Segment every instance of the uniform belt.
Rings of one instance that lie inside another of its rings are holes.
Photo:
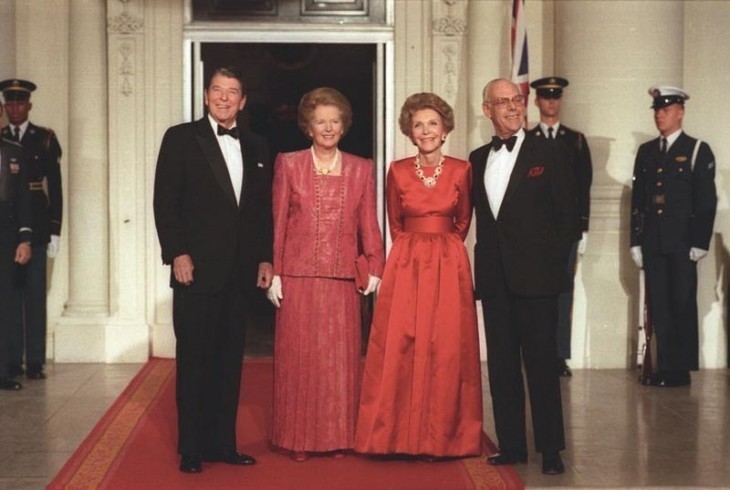
[[[404,232],[427,233],[449,233],[454,231],[454,222],[452,217],[434,216],[427,217],[412,217],[404,219]]]
[[[40,191],[44,190],[43,187],[43,182],[29,182],[29,189],[32,191]]]

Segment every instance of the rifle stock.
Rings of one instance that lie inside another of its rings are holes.
[[[653,373],[653,367],[651,343],[653,335],[653,326],[650,308],[648,290],[644,274],[642,274],[644,280],[643,283],[644,287],[643,316],[643,326],[645,341],[643,348],[643,354],[640,368],[639,381],[643,384],[648,384]]]

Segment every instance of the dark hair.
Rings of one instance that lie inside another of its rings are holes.
[[[242,94],[246,94],[246,86],[242,76],[241,72],[237,67],[233,66],[225,66],[216,68],[210,75],[206,82],[206,90],[209,88],[213,78],[218,75],[223,76],[227,78],[231,78],[235,79],[239,82]]]
[[[412,133],[411,128],[413,115],[417,112],[424,109],[431,109],[438,113],[441,118],[444,128],[447,132],[451,132],[455,126],[453,110],[450,105],[437,95],[432,93],[417,93],[408,97],[405,101],[402,107],[399,119],[399,125],[402,133],[410,138]]]
[[[301,98],[298,108],[298,125],[301,131],[308,136],[308,131],[309,123],[315,110],[319,106],[334,106],[338,108],[340,112],[343,124],[344,134],[348,131],[351,126],[352,120],[352,108],[347,98],[341,93],[335,89],[328,87],[319,87],[307,93]]]

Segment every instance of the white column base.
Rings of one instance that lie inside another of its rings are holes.
[[[125,322],[109,318],[100,318],[61,318],[54,328],[54,361],[59,363],[82,362],[129,363],[146,362],[149,357],[150,329],[148,325],[143,323]]]

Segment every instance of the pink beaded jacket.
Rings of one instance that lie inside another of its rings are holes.
[[[384,252],[382,238],[376,217],[374,165],[372,161],[342,151],[342,171],[340,176],[318,175],[314,167],[310,149],[278,154],[275,162],[273,190],[274,250],[273,260],[274,274],[304,277],[355,278],[355,261],[360,254],[367,256],[370,275],[382,277],[384,262]]]

